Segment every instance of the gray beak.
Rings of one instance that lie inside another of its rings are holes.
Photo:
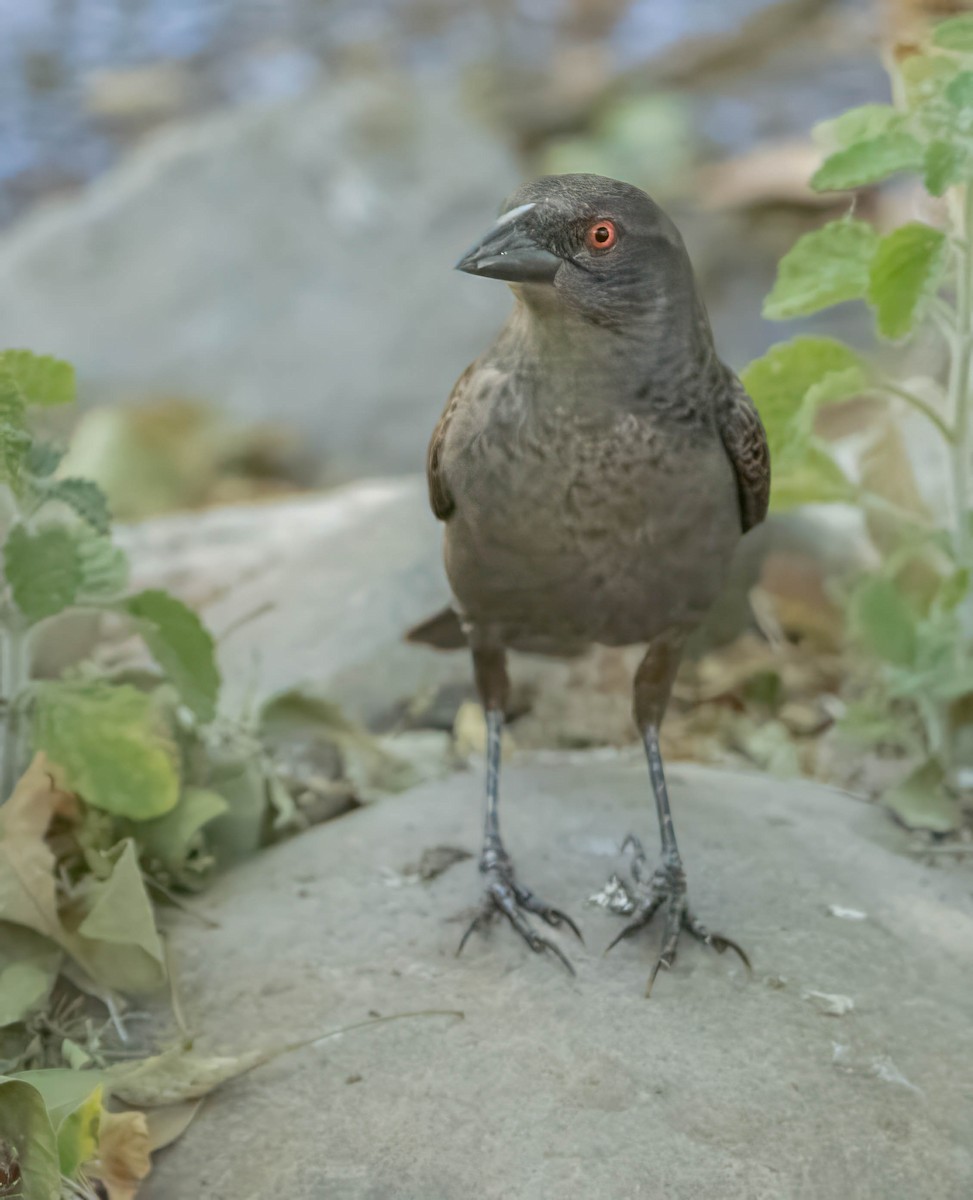
[[[562,261],[559,257],[537,245],[521,220],[536,205],[526,204],[504,213],[482,239],[462,256],[455,269],[474,275],[518,283],[551,283]]]

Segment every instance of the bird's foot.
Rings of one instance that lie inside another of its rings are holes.
[[[625,906],[632,919],[606,948],[605,954],[620,941],[633,935],[648,925],[661,908],[665,914],[662,949],[647,981],[646,998],[650,995],[660,969],[670,969],[675,961],[681,932],[686,929],[694,938],[721,953],[729,949],[735,952],[750,972],[751,966],[747,955],[739,945],[723,935],[711,932],[689,909],[685,874],[678,859],[671,861],[664,860],[651,871],[640,841],[630,834],[622,845],[623,852],[631,846],[633,853],[631,867],[632,884],[630,905]],[[625,911],[615,902],[610,905],[617,911]]]
[[[527,919],[525,913],[536,914],[548,927],[555,928],[565,925],[583,942],[583,938],[574,921],[566,914],[542,901],[516,879],[511,861],[502,848],[487,847],[481,857],[480,870],[488,879],[481,907],[463,935],[457,950],[458,956],[473,932],[487,927],[499,914],[506,918],[511,926],[535,953],[550,952],[562,963],[571,974],[575,973],[571,962],[556,944],[536,931]]]

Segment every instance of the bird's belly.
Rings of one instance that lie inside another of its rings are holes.
[[[453,590],[463,614],[475,626],[491,629],[509,645],[541,649],[591,642],[622,645],[648,641],[672,625],[693,626],[699,622],[719,592],[741,531],[735,479],[721,444],[699,447],[677,470],[641,462],[633,470],[595,471],[519,470],[513,463],[503,489],[493,479],[481,498],[472,487],[446,529],[446,566]]]

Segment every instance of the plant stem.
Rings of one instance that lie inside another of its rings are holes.
[[[6,620],[0,619],[0,711],[2,715],[2,735],[0,739],[0,803],[8,799],[23,768],[21,727],[22,721],[20,703],[29,680],[29,631],[19,623],[18,618],[8,613]]]
[[[950,463],[956,527],[954,532],[958,565],[967,569],[971,567],[971,542],[968,515],[970,496],[971,423],[970,418],[970,370],[973,359],[973,231],[973,186],[966,185],[963,190],[961,214],[958,219],[956,246],[958,254],[956,317],[956,338],[951,362],[948,387],[952,416],[952,448]]]
[[[948,443],[952,444],[954,440],[954,432],[945,421],[928,402],[914,393],[888,380],[884,380],[878,386],[879,391],[895,396],[901,399],[923,415],[933,424]]]

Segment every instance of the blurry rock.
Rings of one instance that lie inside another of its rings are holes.
[[[775,204],[791,204],[825,209],[836,207],[835,194],[816,192],[809,187],[809,180],[822,161],[822,153],[813,143],[805,139],[788,139],[760,145],[743,155],[701,168],[698,174],[697,183],[701,206],[708,209],[730,209]]]
[[[205,397],[245,421],[267,420],[301,429],[309,445],[347,476],[374,469],[415,469],[423,460],[426,439],[452,383],[509,306],[507,290],[450,273],[451,264],[516,183],[517,171],[496,138],[468,117],[448,90],[391,79],[380,84],[358,79],[321,87],[304,98],[271,107],[249,107],[162,130],[77,198],[32,214],[0,238],[0,318],[5,344],[33,346],[74,361],[87,399],[123,401],[148,392]]]
[[[466,655],[444,655],[402,643],[403,630],[443,605],[448,597],[436,524],[428,509],[423,480],[361,483],[326,494],[170,516],[119,529],[117,537],[132,561],[132,588],[166,587],[195,607],[217,639],[224,682],[223,710],[232,715],[256,711],[268,699],[297,689],[334,698],[351,718],[366,719],[377,710],[402,706],[421,689],[435,686],[445,674],[469,675]],[[129,642],[104,649],[113,661],[138,660],[141,648]]]
[[[184,115],[198,102],[199,83],[187,63],[174,60],[166,60],[132,67],[107,68],[90,73],[85,80],[84,106],[90,114],[111,127],[129,132]]]

